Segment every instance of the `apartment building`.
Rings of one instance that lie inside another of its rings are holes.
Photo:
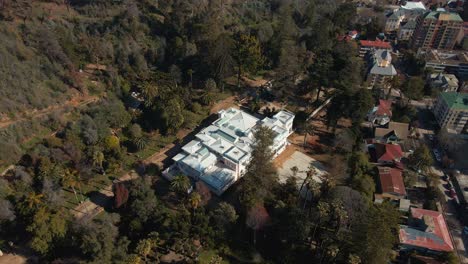
[[[439,96],[434,106],[433,110],[437,121],[441,127],[447,128],[449,132],[457,133],[458,134],[467,132],[468,112],[468,94],[463,93],[449,92],[442,92]]]
[[[418,18],[416,28],[412,38],[412,46],[415,48],[432,49],[452,50],[456,42],[460,31],[463,27],[463,20],[457,13],[453,13],[440,11],[432,11],[426,13]]]
[[[426,63],[424,68],[431,68],[433,72],[438,73],[447,72],[445,73],[455,74],[459,78],[468,76],[468,52],[462,51],[451,51],[429,50],[425,51],[421,50],[418,55],[424,59]]]

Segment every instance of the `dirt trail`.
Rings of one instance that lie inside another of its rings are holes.
[[[214,114],[218,112],[223,109],[226,109],[232,107],[237,107],[236,103],[237,97],[235,96],[231,96],[217,103],[211,108],[210,113],[210,114]]]
[[[0,122],[0,129],[6,128],[12,125],[25,121],[30,120],[44,116],[50,114],[55,111],[64,109],[67,107],[79,107],[95,102],[99,100],[99,96],[93,96],[87,95],[89,96],[78,96],[71,99],[62,104],[58,105],[51,106],[47,108],[39,110],[34,110],[25,114],[26,116],[10,120],[5,120]]]
[[[20,255],[6,254],[0,257],[0,264],[23,264],[27,263],[27,261],[26,257]]]

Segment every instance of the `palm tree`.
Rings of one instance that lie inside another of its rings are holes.
[[[190,89],[194,88],[193,87],[193,73],[194,73],[193,69],[188,69],[187,71],[187,75],[188,74],[190,79],[190,83],[189,86],[190,84]]]
[[[193,192],[190,197],[189,200],[190,205],[193,209],[194,210],[198,208],[201,203],[202,199],[200,194],[197,192]]]
[[[134,143],[137,148],[137,149],[141,151],[142,150],[148,145],[148,141],[147,138],[143,137],[139,137],[134,140]]]
[[[100,151],[95,151],[93,154],[93,165],[99,167],[97,168],[102,169],[102,164],[104,160],[104,154]]]
[[[66,188],[71,188],[75,196],[77,203],[78,203],[82,202],[78,199],[76,188],[75,190],[75,187],[78,187],[80,191],[80,193],[83,199],[83,193],[82,195],[79,179],[77,175],[77,171],[73,170],[67,169],[62,179],[62,185]]]
[[[332,213],[337,223],[335,232],[338,233],[343,223],[348,217],[347,211],[344,209],[343,202],[340,200],[334,200],[331,205],[332,209]]]
[[[36,194],[35,192],[30,192],[26,198],[26,201],[30,209],[39,205],[42,203],[42,197],[45,195],[41,194]]]
[[[321,225],[322,218],[323,219],[329,215],[330,211],[330,204],[326,202],[319,201],[317,205],[318,218],[316,223],[312,234],[312,238],[311,242],[315,240],[315,236],[317,228]]]
[[[145,99],[145,106],[149,107],[150,106],[152,105],[153,101],[153,100],[159,93],[159,89],[157,85],[153,83],[146,83],[142,85],[140,89],[142,94]]]
[[[201,102],[205,105],[212,105],[214,101],[215,100],[214,95],[213,93],[209,91],[204,91],[202,95],[200,99],[201,99]]]
[[[309,169],[306,174],[306,177],[303,182],[299,190],[299,196],[301,193],[303,188],[307,183],[310,179],[311,178],[316,174],[316,168],[313,166],[309,166]]]
[[[190,187],[190,181],[187,176],[182,175],[178,175],[172,180],[171,185],[172,190],[180,194],[187,194],[187,192]]]
[[[292,175],[294,178],[297,177],[297,172],[298,174],[299,170],[297,166],[293,166],[291,169],[291,171],[293,175]]]
[[[387,95],[386,96],[387,101],[390,98],[392,90],[400,86],[401,85],[399,77],[397,75],[392,77],[386,82],[386,83],[389,88]]]
[[[139,241],[137,246],[136,249],[136,253],[144,258],[145,262],[147,262],[147,256],[151,253],[153,246],[153,240],[151,239],[144,239],[140,241]]]
[[[306,199],[306,200],[304,204],[304,208],[305,210],[306,203],[309,197],[310,197],[311,203],[317,199],[320,195],[320,184],[317,182],[312,178],[310,178],[306,185],[307,192]]]
[[[328,263],[334,263],[334,261],[340,250],[339,249],[336,245],[332,244],[333,245],[330,245],[325,248],[321,258],[320,263],[325,259],[325,256],[328,256],[329,260]]]
[[[352,254],[351,253],[348,257],[347,264],[361,264],[361,260],[359,256]]]
[[[309,134],[312,135],[314,135],[314,128],[312,124],[310,122],[306,121],[303,127],[304,135],[304,140],[303,147],[305,148],[307,144],[307,138]]]

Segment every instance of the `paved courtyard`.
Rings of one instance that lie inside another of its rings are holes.
[[[302,184],[306,177],[310,166],[316,167],[316,173],[313,177],[314,180],[318,182],[322,182],[322,178],[326,173],[324,166],[319,162],[299,151],[295,150],[289,157],[285,158],[283,164],[277,164],[279,176],[279,181],[283,183],[289,178],[293,176],[293,173],[291,169],[295,166],[298,168],[298,172],[296,176],[299,187]]]

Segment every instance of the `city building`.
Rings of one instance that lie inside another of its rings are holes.
[[[395,33],[399,31],[401,27],[411,21],[415,22],[417,18],[425,12],[426,8],[422,2],[407,2],[406,4],[397,9],[388,16],[386,20],[385,27],[385,33],[390,34]]]
[[[392,115],[392,102],[390,101],[380,99],[378,105],[373,107],[369,112],[367,115],[367,120],[373,124],[383,126],[389,123],[391,119]]]
[[[387,198],[393,200],[397,200],[404,199],[406,195],[406,191],[401,170],[396,168],[386,167],[380,167],[379,165],[378,169],[379,173],[379,178],[378,176],[379,181],[378,186],[379,184],[379,191],[383,198]]]
[[[424,68],[430,68],[433,72],[437,73],[444,72],[454,74],[459,78],[468,77],[468,52],[462,51],[447,51],[431,50],[418,52],[418,55],[424,59],[426,63]]]
[[[368,53],[372,51],[372,52],[379,49],[382,50],[391,51],[392,49],[390,42],[382,41],[378,39],[374,41],[364,40],[360,40],[359,42],[360,46],[359,55],[361,57],[365,57]]]
[[[456,76],[452,74],[434,73],[429,76],[428,81],[429,85],[432,89],[436,89],[441,92],[455,92],[459,89],[459,84],[458,80]]]
[[[401,225],[399,233],[400,249],[404,251],[410,251],[415,250],[422,253],[437,253],[454,251],[454,249],[443,214],[439,212],[417,208],[410,208],[410,215],[408,221],[408,225]]]
[[[370,67],[367,77],[367,81],[369,85],[368,88],[371,89],[375,87],[383,87],[388,80],[393,77],[397,75],[397,72],[392,63],[392,58],[390,52],[387,50],[382,49],[378,49],[370,53],[369,59],[369,63]]]
[[[282,152],[288,144],[287,137],[293,132],[292,127],[294,114],[285,110],[280,111],[271,118],[266,117],[261,120],[243,111],[233,108],[220,111],[218,119],[209,126],[205,128],[195,135],[195,139],[182,147],[182,152],[173,157],[174,165],[165,170],[163,175],[170,180],[176,175],[183,174],[192,177],[195,181],[202,180],[215,194],[220,195],[230,186],[244,175],[246,167],[250,161],[255,129],[261,126],[265,126],[269,128],[274,132],[275,136],[272,150],[275,156]]]
[[[397,39],[400,41],[409,41],[412,37],[416,28],[416,21],[412,20],[410,21],[409,21],[400,27],[397,33]]]
[[[413,47],[425,49],[440,49],[451,50],[456,43],[459,33],[463,26],[463,20],[457,13],[453,13],[437,11],[431,11],[417,18],[417,22],[416,29],[413,35],[412,42]]]
[[[468,112],[468,94],[464,93],[448,92],[442,92],[437,99],[433,109],[436,119],[440,126],[447,129],[450,132],[458,134],[467,132]]]

